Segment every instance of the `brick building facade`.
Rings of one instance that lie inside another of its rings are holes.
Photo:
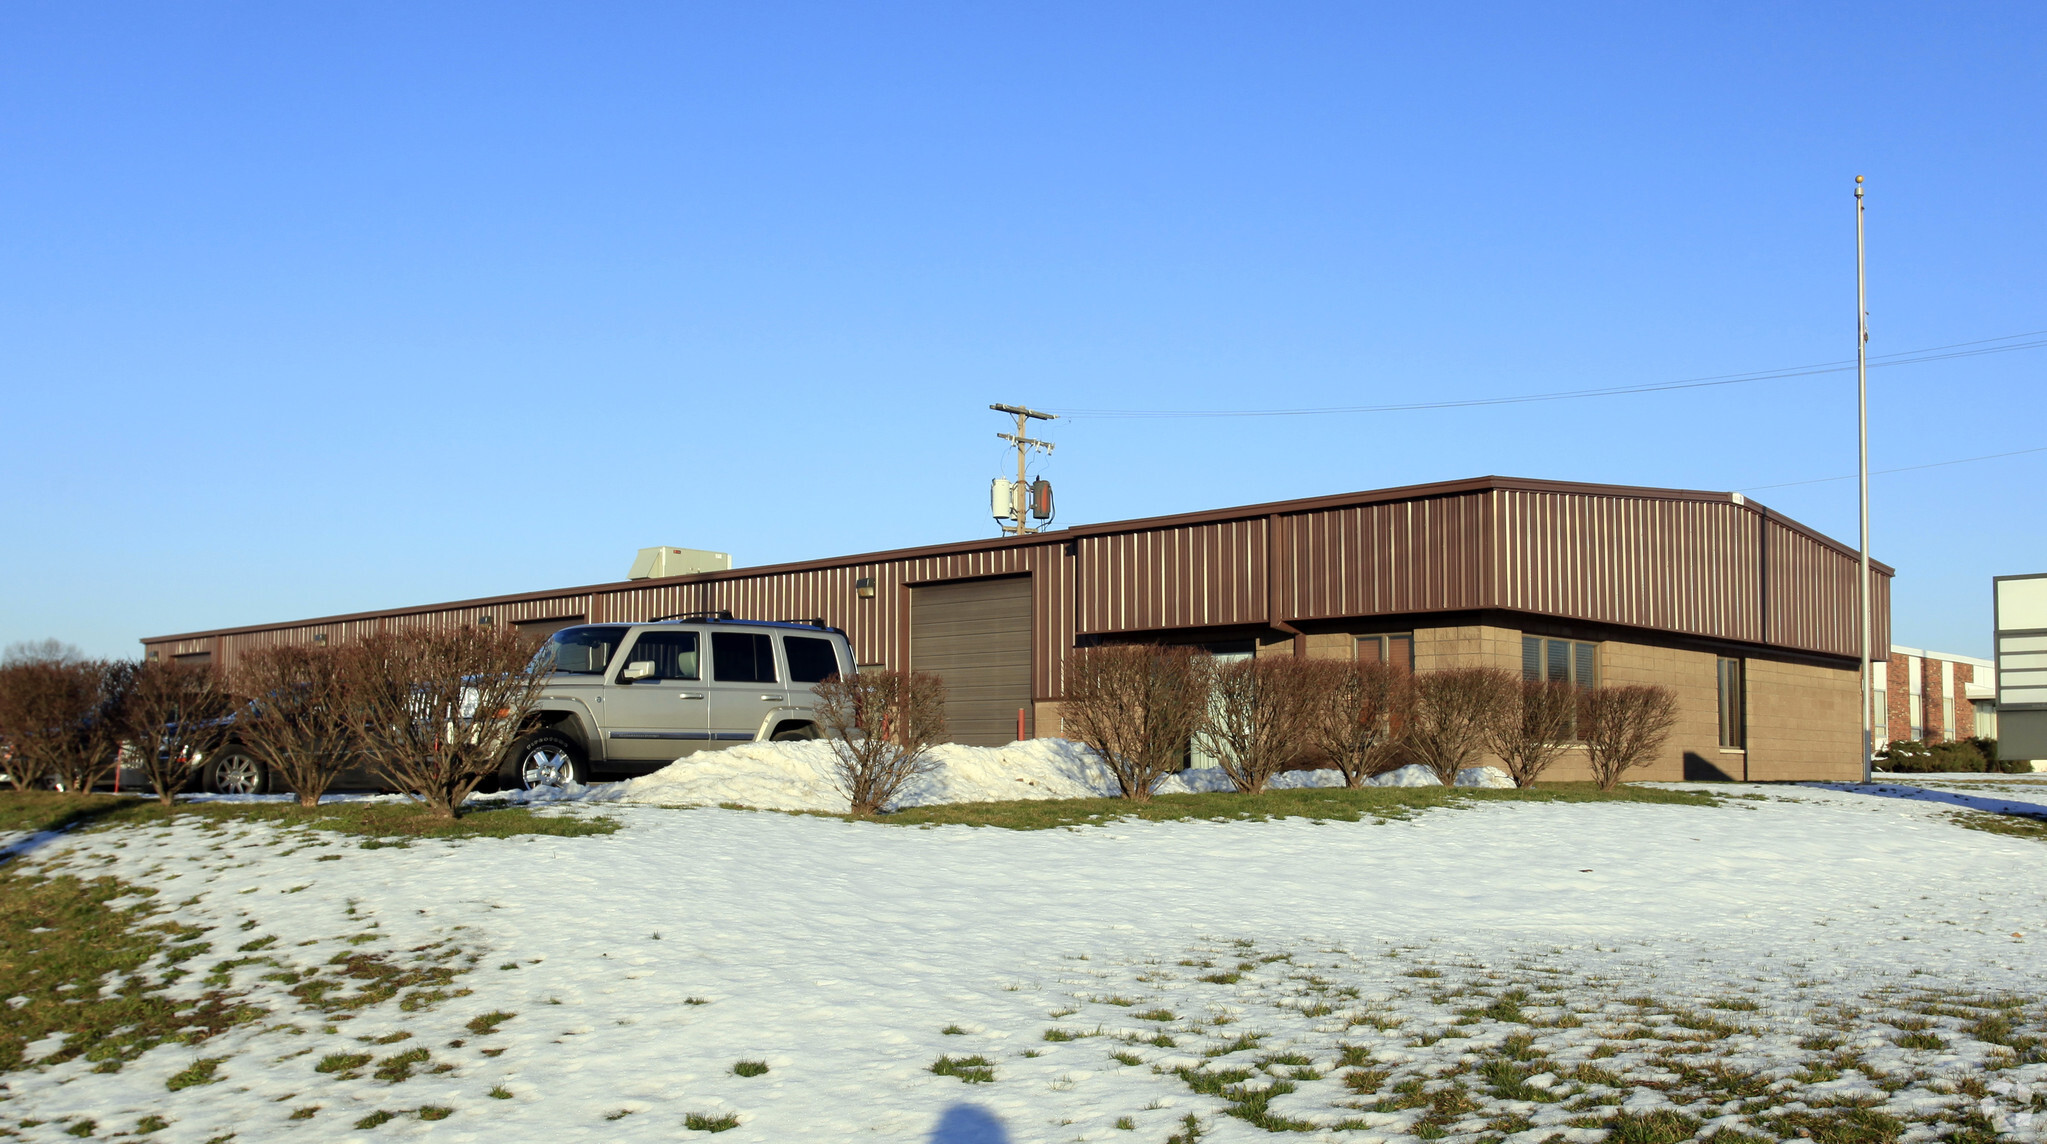
[[[1996,736],[1994,708],[1994,666],[1989,660],[1892,645],[1888,662],[1874,664],[1874,720],[1879,744],[1894,740],[1948,741]]]

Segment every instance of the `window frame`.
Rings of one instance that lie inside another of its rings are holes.
[[[1600,641],[1575,640],[1522,633],[1522,680],[1529,680],[1571,683],[1585,691],[1598,686],[1601,670]],[[1552,646],[1562,647],[1564,662],[1564,678],[1560,680],[1551,679],[1549,670],[1553,657]],[[1531,647],[1535,653],[1535,675],[1529,672]],[[1589,663],[1591,679],[1581,678],[1581,670]]]
[[[1725,751],[1746,751],[1746,678],[1745,661],[1739,657],[1719,656],[1716,660],[1716,706],[1719,747]]]
[[[703,682],[703,674],[705,643],[701,630],[686,629],[646,629],[636,635],[626,655],[616,657],[620,673],[635,660],[634,656],[640,649],[642,643],[650,641],[657,643],[664,639],[685,635],[695,641],[696,665],[696,674],[688,676],[672,676],[660,674],[661,659],[657,656],[652,660],[656,665],[657,673],[639,682]]]
[[[1415,653],[1415,643],[1413,631],[1400,632],[1371,633],[1354,636],[1352,651],[1354,660],[1368,662],[1362,653],[1367,644],[1375,646],[1376,662],[1396,664],[1410,672],[1414,671]],[[1406,650],[1405,662],[1396,662],[1392,656],[1392,651],[1396,642],[1403,644]]]
[[[775,641],[769,633],[763,632],[711,630],[711,660],[709,682],[744,685],[771,685],[780,683],[780,665],[776,662]],[[741,638],[755,640],[755,651],[751,658],[757,667],[760,663],[759,649],[765,647],[768,678],[733,679],[724,677],[722,663],[725,658],[717,648],[721,640]]]

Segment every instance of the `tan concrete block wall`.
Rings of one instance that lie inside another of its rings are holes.
[[[1066,738],[1061,720],[1061,702],[1040,700],[1033,703],[1033,720],[1031,729],[1034,737],[1047,738]]]
[[[1858,780],[1861,776],[1860,680],[1855,670],[1748,659],[1747,664],[1750,778],[1756,781],[1792,780]]]
[[[1442,627],[1415,630],[1415,669],[1419,672],[1457,667],[1496,666],[1519,673],[1521,633],[1517,630],[1485,626]]]
[[[1717,657],[1714,653],[1612,641],[1600,644],[1599,682],[1603,685],[1661,685],[1675,691],[1679,717],[1664,750],[1649,766],[1628,772],[1625,781],[1682,781],[1686,774],[1685,760],[1687,753],[1731,780],[1743,780],[1745,759],[1741,752],[1721,752],[1719,742]],[[1581,754],[1578,766],[1585,769],[1581,777],[1590,780],[1590,771]]]

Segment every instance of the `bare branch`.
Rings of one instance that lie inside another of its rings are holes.
[[[363,755],[382,776],[443,819],[454,819],[462,802],[499,768],[499,760],[533,709],[548,672],[534,667],[532,652],[509,627],[464,626],[377,633],[342,650],[350,704],[359,714],[359,742]]]
[[[1580,689],[1567,682],[1523,679],[1506,695],[1506,707],[1499,718],[1491,724],[1486,741],[1487,749],[1501,760],[1519,788],[1532,787],[1541,775],[1570,744],[1574,736]]]
[[[1329,765],[1344,774],[1346,786],[1353,788],[1400,765],[1401,748],[1400,737],[1411,716],[1414,699],[1413,676],[1403,667],[1379,661],[1308,660],[1304,679],[1309,701],[1308,723],[1309,743]]]
[[[195,764],[218,749],[229,732],[233,702],[223,676],[209,665],[149,660],[138,666],[123,728],[131,752],[148,777],[159,800],[168,807],[191,780]]]
[[[1066,729],[1095,752],[1116,778],[1122,796],[1135,801],[1147,801],[1165,777],[1180,768],[1191,738],[1207,719],[1207,655],[1189,648],[1133,645],[1077,649],[1067,657],[1061,716]]]
[[[1496,726],[1510,711],[1509,697],[1518,687],[1518,679],[1501,669],[1486,667],[1471,667],[1421,673],[1415,679],[1416,701],[1403,738],[1409,757],[1433,771],[1445,787],[1454,785],[1460,771],[1473,763],[1485,747]]]
[[[286,783],[305,807],[314,807],[333,781],[356,760],[359,719],[355,714],[338,650],[285,644],[246,655],[229,677],[231,693],[238,704],[233,731],[243,746]]]
[[[1263,791],[1273,776],[1299,759],[1308,750],[1314,669],[1308,661],[1289,655],[1240,660],[1212,668],[1209,673],[1210,695],[1207,718],[1194,736],[1206,752],[1216,758],[1238,792],[1255,794]]]
[[[1648,765],[1663,748],[1677,720],[1677,704],[1672,690],[1647,684],[1596,688],[1582,694],[1579,719],[1580,732],[1585,741],[1595,779],[1602,790],[1612,790],[1627,770]]]
[[[866,669],[851,675],[836,674],[815,685],[816,711],[836,760],[835,781],[855,815],[870,816],[888,809],[909,781],[936,766],[928,751],[945,738],[945,685],[938,676],[892,669]]]

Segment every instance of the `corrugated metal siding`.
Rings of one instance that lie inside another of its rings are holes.
[[[1078,540],[1078,633],[1095,634],[1264,622],[1267,615],[1266,519],[1259,518],[1086,537]]]
[[[1500,586],[1500,606],[1516,610],[1753,642],[1763,639],[1760,610],[1759,517],[1727,502],[1667,501],[1498,490],[1497,531],[1506,562]]]
[[[1442,610],[1463,610],[1494,606],[1490,570],[1495,540],[1487,526],[1493,510],[1489,493],[1479,493],[1309,512],[1279,517],[1283,559],[1280,619],[1319,619]]]
[[[498,624],[581,615],[596,623],[723,608],[748,619],[821,619],[848,632],[859,662],[900,667],[909,651],[910,586],[1028,573],[1034,602],[1033,687],[1039,699],[1060,695],[1059,666],[1079,636],[1496,608],[1843,656],[1855,655],[1855,557],[1764,510],[1706,494],[1486,480],[1398,496],[1363,494],[1093,530],[791,566],[761,573],[741,570],[670,582],[633,582],[152,641],[148,648],[164,655],[210,652],[227,667],[250,650],[281,643],[345,642],[384,627],[473,623],[488,613]],[[1875,648],[1888,647],[1889,575],[1874,575]],[[855,581],[874,579],[874,597],[858,599]]]

